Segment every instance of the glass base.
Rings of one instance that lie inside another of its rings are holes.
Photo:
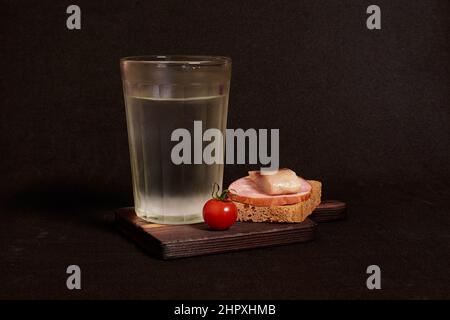
[[[158,224],[169,224],[173,225],[194,224],[204,222],[202,215],[197,214],[178,216],[157,215],[145,213],[141,213],[137,210],[135,210],[138,217],[146,221]]]

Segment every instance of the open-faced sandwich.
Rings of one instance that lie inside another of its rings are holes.
[[[263,174],[258,171],[250,171],[248,176],[239,179],[233,182],[229,187],[229,198],[236,204],[238,211],[238,221],[267,222],[303,222],[321,202],[321,182],[312,180],[305,180],[297,176],[295,172],[289,169],[280,169],[279,171]]]

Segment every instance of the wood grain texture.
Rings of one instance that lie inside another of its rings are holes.
[[[116,225],[123,233],[151,254],[164,259],[170,259],[234,251],[262,247],[281,245],[309,241],[314,239],[317,224],[313,221],[308,219],[301,223],[290,224],[237,222],[230,229],[223,231],[213,231],[204,223],[189,225],[164,225],[149,223],[136,216],[133,208],[123,208],[116,211]]]
[[[236,222],[230,229],[223,231],[213,231],[204,223],[188,225],[166,225],[150,223],[138,217],[132,207],[119,209],[115,217],[117,227],[128,237],[149,253],[163,259],[170,259],[236,251],[240,250],[304,242],[313,240],[316,232],[317,222],[331,221],[343,219],[345,215],[346,206],[343,201],[323,201],[309,218],[300,223],[268,223]]]

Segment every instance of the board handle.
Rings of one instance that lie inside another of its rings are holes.
[[[347,217],[347,206],[345,202],[337,200],[323,200],[319,205],[313,212],[310,217],[314,221],[319,223],[328,222],[346,219]]]

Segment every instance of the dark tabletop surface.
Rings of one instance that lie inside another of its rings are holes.
[[[78,205],[69,200],[64,192],[58,192],[59,198],[49,201],[44,193],[27,201],[17,198],[6,202],[0,226],[1,244],[0,252],[2,264],[0,298],[103,299],[135,298],[140,299],[231,299],[368,298],[450,298],[449,264],[450,260],[450,224],[448,191],[430,188],[415,193],[396,186],[363,187],[353,189],[352,196],[347,198],[349,218],[345,221],[320,224],[318,237],[315,242],[170,261],[162,261],[147,255],[115,230],[113,223],[113,208],[107,208],[104,198],[80,194]],[[82,273],[82,290],[66,290],[66,267],[72,264],[80,265]],[[379,265],[382,273],[382,290],[371,291],[366,288],[366,267],[373,264]],[[63,202],[69,203],[64,209]]]

